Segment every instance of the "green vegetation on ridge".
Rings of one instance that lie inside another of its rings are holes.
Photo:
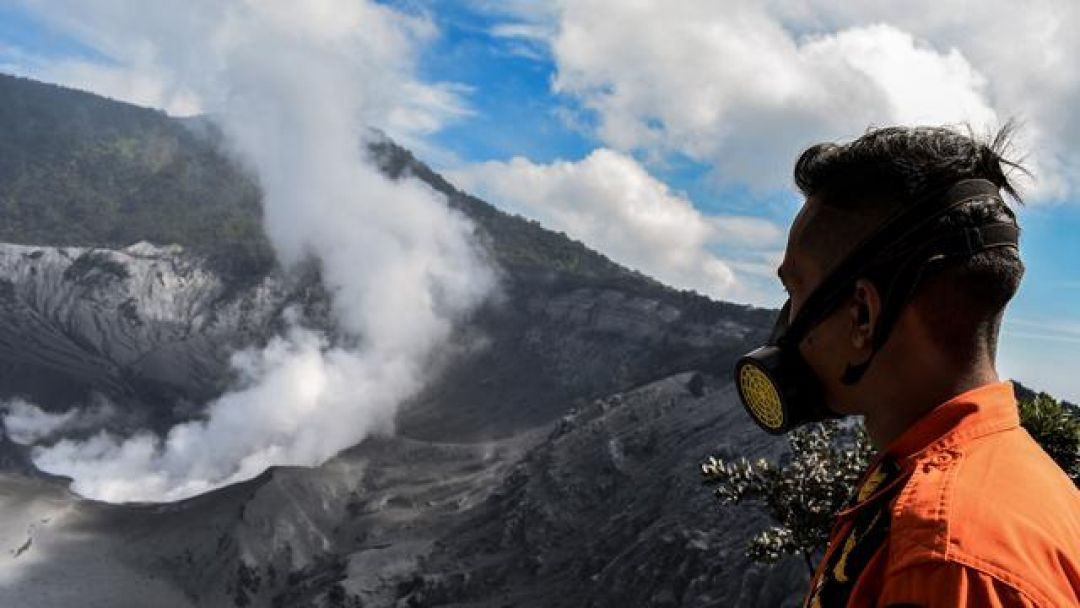
[[[142,239],[161,244],[178,243],[227,264],[223,270],[259,270],[273,258],[262,228],[257,185],[219,153],[213,141],[160,112],[30,80],[0,75],[0,178],[0,241],[27,244],[65,246],[124,247]]]

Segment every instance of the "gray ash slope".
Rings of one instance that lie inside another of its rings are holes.
[[[698,398],[687,387],[692,374],[682,374],[582,405],[547,429],[487,443],[448,444],[398,437],[366,441],[316,469],[276,468],[255,479],[171,505],[116,506],[79,500],[57,484],[11,474],[0,479],[0,508],[5,515],[0,532],[12,547],[1,559],[32,560],[0,589],[0,605],[203,606],[795,606],[806,577],[798,559],[767,568],[748,563],[741,552],[753,530],[765,522],[754,511],[715,509],[693,470],[708,446],[724,453],[775,456],[778,446],[749,434],[729,388],[710,387]]]
[[[461,351],[400,415],[397,436],[367,440],[318,468],[275,468],[250,481],[170,505],[107,505],[77,498],[61,480],[38,474],[18,446],[0,439],[0,541],[5,543],[0,574],[0,605],[205,606],[378,606],[779,605],[802,585],[802,565],[751,566],[740,553],[759,516],[751,510],[717,510],[698,483],[696,464],[714,450],[776,456],[779,445],[752,430],[725,382],[733,357],[764,336],[771,313],[675,291],[613,263],[578,243],[460,192],[401,148],[384,139],[371,152],[390,176],[413,175],[433,186],[477,225],[477,235],[500,268],[502,292],[461,329],[459,340],[484,346]],[[298,304],[310,323],[334,332],[316,265],[288,273],[273,264],[259,226],[257,187],[219,152],[213,130],[155,112],[48,85],[0,75],[0,238],[0,396],[21,396],[57,411],[103,398],[116,405],[112,429],[163,428],[199,414],[199,406],[229,385],[228,354],[238,347],[262,344],[280,329],[280,310]],[[686,387],[692,372],[707,378],[705,395],[693,396]]]

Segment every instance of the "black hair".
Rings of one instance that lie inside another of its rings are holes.
[[[948,127],[889,127],[872,129],[849,143],[819,143],[803,151],[794,167],[794,182],[806,197],[813,197],[825,207],[843,211],[847,217],[863,218],[863,222],[849,222],[847,226],[821,226],[817,229],[828,231],[829,246],[849,249],[866,236],[865,232],[897,211],[961,180],[978,178],[992,182],[1019,204],[1023,201],[1009,174],[1018,172],[1030,176],[1020,160],[1009,160],[1016,123],[1011,120],[990,137],[976,137],[969,126],[965,131]],[[935,301],[922,309],[944,341],[970,355],[972,347],[986,346],[993,357],[1003,310],[1018,289],[1025,268],[1016,249],[1007,247],[983,251],[948,263],[918,287],[916,301],[922,291]],[[941,217],[940,224],[976,226],[995,221],[1016,221],[1003,202],[991,196],[961,205]]]

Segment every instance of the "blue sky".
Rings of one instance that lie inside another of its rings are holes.
[[[932,10],[862,12],[839,3],[810,2],[806,13],[745,9],[741,16],[689,1],[691,9],[622,14],[617,3],[505,3],[402,0],[385,4],[429,23],[432,33],[415,40],[410,79],[443,87],[462,111],[435,113],[438,127],[387,129],[419,145],[420,155],[460,183],[503,207],[539,219],[665,281],[720,297],[776,306],[783,296],[770,271],[800,200],[785,180],[799,147],[821,140],[850,138],[868,125],[910,121],[992,123],[1017,114],[1028,123],[1030,138],[1024,142],[1042,171],[1029,204],[1020,211],[1027,276],[1007,316],[999,360],[1002,374],[1080,403],[1080,282],[1078,233],[1080,229],[1080,165],[1069,136],[1080,131],[1071,109],[1080,99],[1074,85],[1038,68],[1047,58],[1023,46],[1053,47],[1056,39],[1019,39],[1010,55],[984,46],[978,36],[936,20]],[[153,65],[137,64],[105,36],[88,35],[42,3],[0,7],[0,69],[88,89],[177,112],[207,107],[161,83]],[[992,1],[984,8],[993,18],[1009,17],[1009,3]],[[724,41],[704,40],[696,26],[709,25]],[[1024,88],[1047,92],[1038,103],[1024,99]],[[633,214],[620,207],[620,200],[635,201]],[[619,181],[635,184],[633,191],[620,192]],[[733,17],[741,17],[740,30],[730,29]],[[1012,56],[1025,58],[1021,71]]]

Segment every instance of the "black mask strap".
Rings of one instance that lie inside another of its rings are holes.
[[[950,187],[936,190],[888,218],[880,228],[855,247],[848,256],[837,265],[807,299],[779,341],[786,342],[795,348],[808,331],[832,311],[848,294],[853,283],[884,262],[910,259],[910,254],[929,242],[937,242],[937,238],[924,236],[939,218],[954,208],[972,200],[989,197],[1000,198],[997,186],[988,180],[972,179],[958,182]],[[981,231],[982,227],[964,230]],[[997,236],[987,233],[986,237]]]
[[[912,250],[898,266],[887,264],[884,268],[888,273],[889,278],[880,282],[883,286],[882,313],[875,327],[871,355],[864,361],[856,365],[849,364],[840,379],[843,384],[850,385],[857,383],[867,371],[875,356],[884,345],[903,309],[913,296],[918,286],[931,268],[946,260],[967,257],[979,252],[1001,247],[1017,247],[1020,229],[1013,222],[996,222],[982,226],[948,228]]]

